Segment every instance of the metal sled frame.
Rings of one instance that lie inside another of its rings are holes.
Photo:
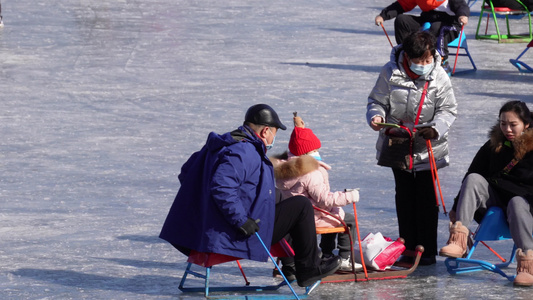
[[[511,238],[508,226],[502,209],[498,207],[490,207],[477,229],[474,238],[474,242],[470,250],[465,258],[448,258],[445,260],[445,264],[449,273],[453,275],[485,270],[487,270],[501,275],[510,281],[514,280],[515,275],[507,275],[502,269],[507,267],[515,260],[516,246],[514,244],[509,260],[502,263],[494,264],[490,262],[472,258],[474,254],[479,242],[486,241],[506,240]]]
[[[269,255],[271,260],[283,278],[282,282],[276,285],[259,285],[251,286],[246,279],[246,285],[242,286],[223,286],[211,287],[209,282],[212,267],[217,264],[239,259],[228,256],[210,253],[205,253],[193,252],[189,257],[187,266],[178,288],[185,293],[199,293],[203,292],[205,297],[211,299],[300,299],[304,299],[320,284],[320,280],[310,286],[305,288],[305,293],[300,295],[296,293],[276,262],[269,250],[263,242],[257,231],[255,234]],[[203,279],[205,285],[194,287],[185,287],[185,283],[188,275]],[[268,293],[264,293],[270,291],[276,291],[284,286],[288,286],[292,294]],[[205,268],[205,275],[190,269],[194,263]],[[234,292],[240,294],[234,294],[212,295],[211,292]],[[210,255],[219,256],[212,261],[205,263]]]
[[[533,73],[533,68],[528,65],[520,60],[520,59],[527,51],[530,47],[533,47],[533,39],[527,46],[525,50],[515,59],[511,59],[509,60],[512,65],[513,65],[521,72]]]
[[[494,7],[491,0],[484,0],[482,4],[480,15],[475,37],[477,39],[485,39],[496,40],[501,43],[530,42],[533,38],[533,31],[532,26],[531,13],[521,1],[515,0],[524,7],[522,10],[514,10],[504,7]],[[526,34],[511,34],[509,20],[510,17],[522,17],[527,18],[529,28],[529,32]],[[507,27],[507,34],[501,34],[497,19],[497,15],[504,15]],[[496,34],[487,34],[489,19],[492,14],[496,29]],[[485,13],[487,16],[485,34],[479,34],[480,26]]]
[[[416,249],[416,251],[409,250],[405,250],[402,255],[416,258],[413,264],[406,264],[401,262],[397,262],[388,270],[383,271],[373,270],[367,270],[367,274],[363,271],[352,272],[340,271],[332,275],[326,277],[322,279],[322,283],[349,282],[355,282],[375,280],[383,280],[405,278],[410,274],[415,271],[418,266],[421,256],[424,250],[423,246],[419,245]]]
[[[424,251],[424,247],[420,245],[416,247],[416,251],[406,250],[401,254],[405,256],[414,257],[415,259],[413,265],[397,262],[388,270],[383,271],[373,270],[368,270],[361,256],[361,263],[363,266],[363,271],[355,271],[354,264],[354,259],[355,255],[353,239],[348,227],[345,222],[336,216],[320,208],[314,207],[315,209],[335,218],[340,221],[342,226],[337,227],[328,229],[324,228],[317,228],[317,234],[330,233],[347,233],[350,235],[351,251],[352,271],[338,271],[334,274],[323,278],[321,283],[351,282],[392,279],[405,278],[415,270],[418,266],[421,256]],[[361,241],[357,223],[358,223],[356,207],[355,203],[353,203],[354,215],[357,228],[357,233],[359,245],[361,245]],[[361,254],[361,249],[359,249]]]

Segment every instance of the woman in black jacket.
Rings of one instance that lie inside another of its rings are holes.
[[[449,257],[462,257],[467,251],[468,226],[477,214],[482,216],[490,206],[501,206],[507,214],[511,235],[518,248],[517,253],[517,275],[514,281],[514,285],[529,286],[533,285],[533,146],[533,130],[530,126],[533,120],[532,115],[525,103],[520,101],[511,101],[504,104],[500,110],[498,124],[493,127],[489,133],[490,139],[480,149],[474,158],[463,181],[460,191],[450,215],[450,236],[447,245],[440,250],[439,255]]]

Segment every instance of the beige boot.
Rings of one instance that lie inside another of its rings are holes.
[[[528,250],[524,253],[522,249],[518,249],[516,254],[517,262],[517,274],[514,280],[514,286],[533,286],[533,250]]]
[[[463,257],[467,250],[467,240],[469,232],[468,228],[462,225],[463,224],[459,221],[452,224],[450,221],[450,236],[446,246],[440,249],[439,254],[441,256],[456,258]]]

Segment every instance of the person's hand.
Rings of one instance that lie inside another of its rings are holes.
[[[349,203],[352,203],[359,202],[359,190],[357,189],[346,189],[345,191],[347,195],[347,197],[346,197]]]
[[[438,133],[437,132],[434,128],[430,127],[426,127],[418,130],[417,133],[425,139],[428,140],[436,139],[438,137]]]
[[[384,21],[383,17],[382,17],[379,15],[375,17],[375,24],[378,26],[380,26]]]
[[[243,225],[239,227],[239,229],[244,235],[248,237],[255,233],[255,232],[259,231],[259,227],[257,223],[260,221],[258,220],[253,220],[252,218],[248,218],[248,219]]]
[[[460,16],[458,19],[460,23],[464,26],[466,26],[468,22],[468,17],[466,16]]]
[[[378,131],[382,128],[384,127],[375,123],[384,123],[384,118],[380,116],[375,116],[377,117],[372,118],[371,124],[370,125],[373,130]]]

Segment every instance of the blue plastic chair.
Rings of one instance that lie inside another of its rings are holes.
[[[452,73],[448,75],[453,75],[456,73],[463,73],[472,72],[478,70],[471,55],[468,49],[466,34],[463,28],[457,38],[448,44],[448,48],[462,49],[466,53],[461,53],[460,51],[456,51],[454,65]],[[469,59],[473,69],[462,70],[460,71],[455,71],[455,67],[459,56],[467,56]],[[424,31],[429,30],[431,23],[425,22],[420,30]]]
[[[284,240],[269,249],[264,243],[256,231],[255,235],[260,241],[263,247],[268,254],[273,264],[278,270],[283,278],[281,283],[273,285],[250,285],[241,268],[241,271],[247,284],[243,286],[218,286],[214,287],[210,286],[210,276],[212,267],[218,264],[238,260],[239,258],[213,253],[203,253],[194,251],[189,255],[188,264],[178,287],[183,292],[192,292],[194,293],[203,292],[206,298],[242,299],[258,299],[262,298],[275,299],[304,299],[320,284],[320,280],[310,286],[305,288],[305,294],[297,294],[281,270],[280,266],[276,262],[273,256],[277,256],[281,257],[294,254],[289,244]],[[204,280],[203,286],[184,287],[188,276],[190,275]],[[290,294],[272,293],[265,293],[265,291],[276,291],[284,286],[288,286],[291,292]],[[191,269],[193,264],[205,268],[205,275]],[[212,296],[211,292],[235,292],[240,294],[230,295],[226,294]],[[255,292],[255,295],[249,293]]]
[[[515,261],[516,245],[513,245],[510,259],[502,263],[494,264],[490,262],[474,258],[475,251],[480,242],[489,241],[498,241],[511,239],[509,228],[506,219],[505,215],[501,208],[497,207],[490,207],[488,210],[481,223],[478,227],[474,236],[474,242],[467,255],[465,258],[448,258],[445,260],[445,264],[449,273],[453,275],[478,271],[487,270],[501,275],[510,281],[514,280],[515,275],[507,275],[502,269],[508,267],[511,263]]]
[[[524,51],[515,59],[511,59],[509,60],[512,65],[513,65],[521,72],[533,73],[533,67],[530,66],[524,62],[519,59],[526,53],[529,48],[533,47],[533,39],[526,47]]]
[[[461,49],[464,50],[464,53],[459,52],[461,51],[456,51],[454,66],[452,73],[452,75],[461,73],[473,72],[477,70],[477,68],[471,55],[468,49],[466,34],[463,29],[457,38],[448,44],[448,48],[453,48],[461,50]],[[455,68],[459,56],[466,56],[468,57],[473,68],[473,69],[462,70],[460,71],[456,71]]]
[[[476,0],[468,0],[467,4],[470,8],[474,6],[473,5],[478,1]]]

